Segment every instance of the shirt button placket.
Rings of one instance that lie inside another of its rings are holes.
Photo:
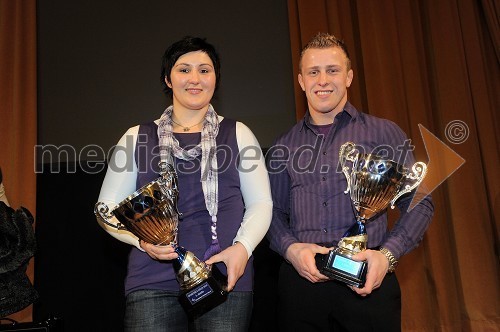
[[[326,183],[326,176],[322,176],[320,180]],[[322,206],[326,208],[328,205],[328,204],[325,200],[322,204]],[[322,231],[325,235],[328,231],[327,230],[327,228],[323,228]],[[324,157],[323,156],[322,160],[324,164],[327,164],[326,158]],[[323,151],[322,154],[324,156],[328,155],[327,154],[327,151]]]

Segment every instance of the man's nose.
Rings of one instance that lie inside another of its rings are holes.
[[[320,72],[319,77],[319,79],[318,84],[322,86],[324,86],[328,84],[326,72]]]

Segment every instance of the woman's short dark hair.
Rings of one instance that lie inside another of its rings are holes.
[[[187,36],[182,39],[174,43],[167,48],[162,58],[161,73],[161,81],[164,92],[171,96],[172,94],[172,89],[164,82],[166,77],[168,82],[171,82],[170,74],[173,67],[177,60],[183,55],[190,52],[201,51],[206,53],[210,58],[214,67],[216,78],[216,82],[215,91],[218,88],[220,80],[220,59],[213,45],[207,42],[205,38]]]

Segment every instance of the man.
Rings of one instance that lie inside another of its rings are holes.
[[[368,235],[368,249],[353,256],[354,260],[367,262],[368,268],[365,286],[361,288],[347,286],[343,283],[330,280],[319,271],[315,263],[315,254],[327,254],[331,246],[336,245],[342,236],[356,222],[349,195],[344,194],[347,184],[345,177],[338,169],[339,149],[343,143],[350,141],[364,148],[368,154],[378,149],[393,153],[390,158],[411,166],[414,161],[407,138],[400,128],[392,122],[357,111],[347,100],[347,90],[353,81],[353,72],[346,46],[332,35],[319,33],[307,44],[301,53],[298,80],[308,100],[308,113],[291,130],[278,138],[268,154],[268,164],[274,205],[272,222],[268,234],[272,248],[287,260],[281,267],[279,277],[279,299],[280,323],[284,331],[398,331],[401,327],[401,305],[399,284],[393,272],[399,258],[416,247],[421,240],[432,216],[433,208],[430,198],[426,198],[412,210],[408,212],[412,194],[401,198],[396,202],[401,214],[391,232],[387,231],[387,213],[380,214],[365,224]]]

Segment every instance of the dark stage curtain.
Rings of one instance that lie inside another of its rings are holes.
[[[36,180],[34,170],[34,148],[37,136],[37,112],[36,101],[37,97],[36,52],[36,0],[13,1],[9,0],[0,0],[0,164],[3,174],[3,180],[10,205],[15,209],[24,206],[35,216],[36,200]],[[32,307],[29,307],[11,316],[11,318],[22,322],[31,321]],[[28,276],[33,280],[33,259],[27,269]]]
[[[497,169],[499,162],[499,68],[499,47],[498,2],[491,0],[384,0],[380,1],[352,0],[288,0],[290,31],[295,78],[297,77],[300,48],[317,32],[330,32],[344,40],[350,51],[355,80],[349,91],[351,102],[360,110],[395,122],[409,135],[416,147],[417,160],[428,161],[417,124],[421,124],[466,160],[465,164],[432,193],[435,205],[435,217],[420,247],[401,259],[397,274],[402,286],[403,300],[403,331],[498,331],[500,323],[498,244],[498,217],[494,214],[500,210],[500,180]],[[469,136],[459,144],[452,144],[448,125],[455,120],[461,121],[461,132]],[[302,117],[306,109],[305,96],[296,82],[295,91],[297,120]]]

